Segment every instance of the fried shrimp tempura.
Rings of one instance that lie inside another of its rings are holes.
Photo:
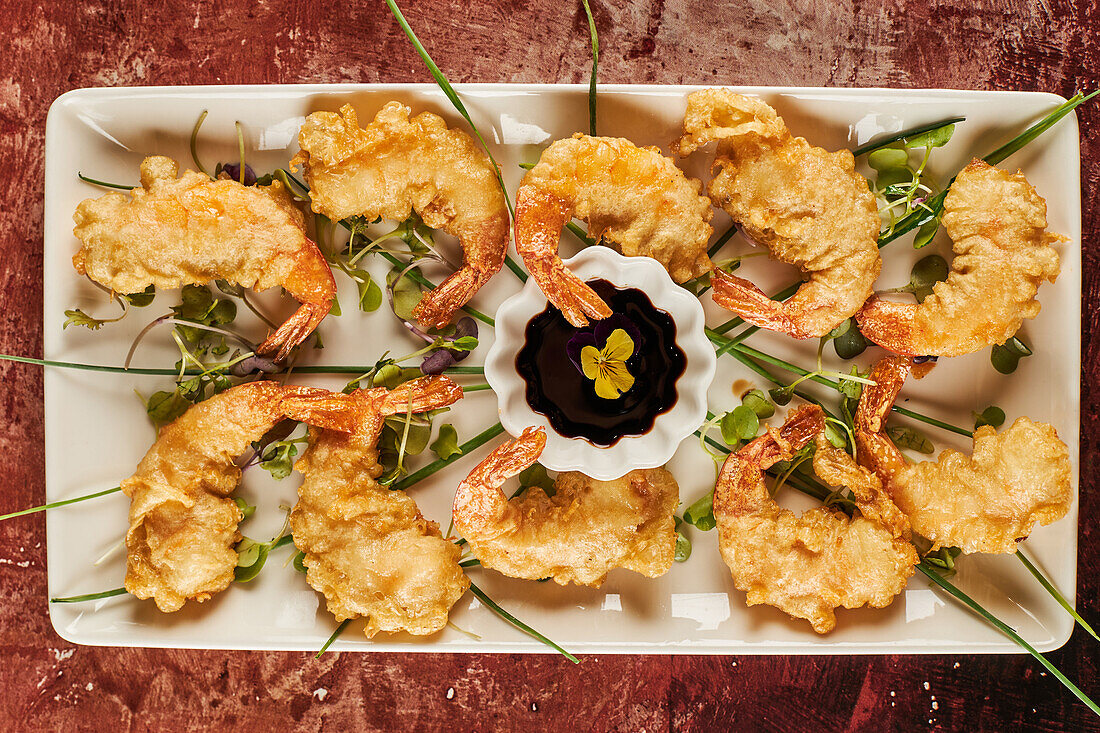
[[[197,404],[163,429],[133,474],[120,485],[130,499],[126,590],[139,599],[153,598],[161,612],[178,611],[187,599],[203,602],[232,583],[238,558],[233,546],[242,538],[237,526],[243,516],[231,497],[242,473],[233,460],[284,418],[339,427],[341,406],[328,391],[301,387],[284,387],[268,380],[239,385]]]
[[[737,588],[747,592],[747,605],[769,604],[794,617],[808,619],[817,633],[827,633],[836,626],[834,608],[886,607],[905,586],[920,559],[910,541],[909,523],[888,498],[874,474],[858,466],[848,454],[833,447],[821,437],[824,426],[822,409],[811,405],[792,414],[779,431],[773,428],[726,459],[716,486],[713,507],[719,533],[719,547]],[[825,483],[849,487],[861,515],[852,517],[829,507],[812,508],[798,517],[775,504],[761,474],[779,460],[787,460],[817,435],[814,470]]]
[[[688,94],[682,137],[672,147],[683,157],[709,142],[718,141],[715,165],[721,169],[708,186],[711,199],[731,216],[751,238],[767,247],[773,259],[799,267],[809,278],[790,299],[782,303],[770,299],[749,281],[718,271],[712,276],[714,301],[757,326],[803,338],[822,336],[856,313],[870,295],[882,266],[876,242],[881,223],[874,197],[865,179],[854,170],[854,157],[848,149],[830,153],[792,135],[774,109],[759,100],[724,89],[707,89]]]
[[[712,213],[709,201],[700,195],[701,183],[688,177],[656,148],[641,148],[622,138],[593,137],[579,133],[557,141],[544,150],[537,164],[525,175],[516,194],[516,247],[541,290],[573,326],[586,327],[589,318],[601,320],[612,312],[595,292],[565,267],[558,254],[560,231],[574,216],[587,222],[592,240],[604,239],[617,245],[625,256],[648,256],[662,263],[674,280],[681,283],[710,271],[713,266],[706,252]]]
[[[203,284],[219,279],[260,291],[279,285],[303,305],[258,347],[258,352],[282,360],[318,326],[330,310],[337,289],[330,269],[315,243],[306,236],[303,216],[278,180],[267,186],[245,186],[234,180],[209,180],[206,175],[188,170],[177,178],[178,164],[167,156],[146,157],[141,164],[141,186],[133,189],[129,198],[117,192],[80,202],[74,215],[74,233],[82,245],[73,258],[74,269],[114,292],[126,294],[139,293],[151,285],[163,290],[190,284]]]
[[[545,444],[543,428],[528,428],[518,438],[500,445],[458,486],[453,509],[454,524],[482,565],[512,577],[535,580],[551,577],[560,585],[571,583],[598,587],[613,568],[623,568],[656,578],[669,570],[674,560],[676,536],[673,514],[679,500],[678,486],[672,475],[664,469],[635,470],[614,481],[597,481],[576,471],[559,474],[550,497],[539,487],[530,487],[521,495],[508,501],[500,489],[506,480],[535,463]]]
[[[958,547],[965,552],[1012,553],[1037,525],[1050,524],[1066,515],[1073,498],[1068,450],[1052,426],[1021,417],[999,435],[990,425],[976,429],[971,457],[945,448],[936,460],[909,464],[884,431],[886,418],[911,368],[909,357],[891,356],[878,361],[869,376],[878,386],[864,388],[856,416],[858,454],[861,463],[875,471],[898,507],[909,517],[913,530],[933,542],[933,548]]]
[[[491,161],[470,136],[458,129],[449,129],[442,118],[426,111],[410,119],[410,108],[397,102],[388,102],[365,129],[359,126],[355,109],[346,104],[337,112],[316,112],[308,116],[299,133],[300,152],[291,161],[292,170],[303,163],[314,211],[337,221],[351,216],[406,220],[414,209],[428,226],[452,234],[460,240],[464,255],[464,266],[423,297],[413,313],[423,327],[443,327],[503,265],[509,241],[509,213]]]
[[[442,537],[437,524],[424,518],[413,499],[403,491],[389,489],[376,481],[382,472],[376,447],[385,416],[434,409],[452,404],[462,397],[461,388],[445,377],[425,377],[404,384],[391,391],[383,388],[360,390],[344,397],[353,426],[348,434],[327,429],[311,429],[309,448],[294,467],[306,476],[289,520],[295,544],[305,555],[308,583],[326,596],[328,609],[338,621],[363,616],[366,620],[365,635],[370,638],[380,631],[426,635],[440,631],[448,621],[449,610],[470,585],[459,564],[460,548]]]
[[[955,179],[944,202],[943,226],[953,241],[954,259],[947,280],[934,285],[932,294],[919,304],[902,304],[871,297],[857,317],[861,332],[872,341],[898,354],[956,356],[971,353],[993,344],[1002,344],[1015,334],[1024,319],[1036,318],[1041,308],[1035,297],[1043,279],[1054,282],[1060,270],[1058,253],[1050,246],[1066,238],[1046,232],[1046,203],[1021,173],[1011,174],[974,159]]]

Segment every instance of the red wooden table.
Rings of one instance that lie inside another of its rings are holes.
[[[257,730],[466,729],[657,730],[904,730],[927,727],[954,730],[1086,730],[1099,722],[1028,656],[736,657],[611,656],[587,658],[578,667],[554,656],[330,654],[316,662],[309,654],[76,648],[56,636],[47,617],[43,515],[0,523],[0,729],[7,730]],[[59,1],[0,0],[0,264],[0,353],[41,354],[43,148],[45,113],[54,98],[72,88],[107,85],[430,81],[429,75],[380,0],[358,3]],[[940,4],[901,0],[715,3],[711,0],[593,0],[601,44],[600,79],[605,82],[868,86],[1040,90],[1066,95],[1100,85],[1100,8],[1095,0],[985,3],[971,0]],[[405,0],[406,14],[453,82],[586,82],[590,63],[585,17],[579,3],[439,0]],[[1100,125],[1100,105],[1081,109],[1084,234],[1081,508],[1078,607],[1094,623],[1099,619],[1100,553],[1096,541],[1097,363],[1092,335],[1100,280],[1100,141],[1089,133]],[[0,514],[44,500],[42,382],[39,368],[0,362]],[[1080,631],[1050,659],[1094,697],[1100,697],[1096,675],[1100,649]]]

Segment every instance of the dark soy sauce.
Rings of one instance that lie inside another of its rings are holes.
[[[565,437],[581,437],[598,446],[611,446],[624,436],[639,435],[650,431],[658,415],[669,410],[677,400],[676,382],[686,368],[686,356],[675,343],[676,327],[671,316],[655,307],[643,291],[633,288],[618,288],[604,279],[587,281],[613,311],[630,319],[641,333],[633,355],[626,363],[635,380],[632,388],[615,400],[606,400],[596,395],[593,381],[586,378],[567,356],[566,345],[580,330],[570,325],[552,304],[529,322],[525,331],[525,342],[516,359],[516,369],[526,383],[526,400],[533,410],[547,417],[554,430]]]

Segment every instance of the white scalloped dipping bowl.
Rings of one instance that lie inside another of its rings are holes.
[[[676,327],[676,343],[686,356],[685,371],[676,382],[677,400],[670,409],[656,417],[653,427],[644,434],[624,437],[610,447],[597,446],[582,438],[568,438],[557,433],[544,415],[535,412],[526,401],[526,383],[516,369],[515,358],[524,344],[526,324],[547,307],[547,300],[532,277],[519,293],[503,302],[496,313],[495,341],[486,358],[485,377],[497,395],[500,420],[506,431],[514,437],[529,425],[546,427],[547,444],[539,460],[548,469],[559,471],[580,471],[598,480],[613,480],[633,470],[662,466],[670,460],[682,440],[692,434],[706,419],[708,389],[716,371],[715,352],[704,332],[704,311],[698,299],[676,284],[658,262],[648,257],[626,257],[604,246],[590,246],[564,263],[583,280],[602,278],[621,288],[632,287],[643,291],[655,306],[672,317]]]

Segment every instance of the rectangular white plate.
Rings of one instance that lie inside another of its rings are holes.
[[[188,138],[198,114],[209,109],[198,146],[205,165],[236,160],[235,119],[242,122],[250,162],[259,173],[288,163],[303,116],[352,102],[364,124],[386,100],[397,99],[464,125],[433,85],[311,85],[303,86],[92,89],[69,92],[54,103],[47,122],[45,229],[45,356],[49,359],[119,366],[136,331],[176,301],[176,293],[158,294],[155,304],[97,332],[61,327],[67,307],[109,314],[116,308],[72,269],[72,214],[79,201],[103,192],[76,179],[77,171],[104,180],[136,184],[138,163],[147,154],[168,154],[189,167]],[[475,568],[471,575],[499,604],[576,653],[884,653],[1017,652],[1018,647],[917,576],[888,609],[838,611],[838,629],[825,637],[771,607],[747,608],[716,551],[716,533],[692,531],[693,555],[657,581],[615,570],[600,590],[520,581]],[[1079,408],[1080,258],[1079,139],[1072,115],[1003,165],[1021,168],[1047,201],[1050,229],[1067,235],[1058,283],[1041,289],[1042,314],[1022,330],[1035,353],[1009,378],[989,365],[988,351],[942,362],[927,379],[906,385],[904,405],[967,426],[972,412],[996,403],[1012,418],[1022,415],[1053,423],[1070,448],[1077,485]],[[127,596],[76,605],[50,605],[51,620],[60,635],[73,642],[98,645],[316,650],[336,626],[302,576],[284,565],[293,549],[276,551],[256,581],[232,587],[211,601],[168,616]],[[931,170],[944,182],[969,160],[998,146],[1063,101],[1046,93],[747,88],[776,107],[794,132],[827,149],[856,146],[875,136],[956,115],[967,116],[948,146],[933,153]],[[114,486],[131,472],[155,436],[134,389],[146,394],[168,387],[171,379],[50,369],[45,378],[47,500],[55,501]],[[585,86],[469,85],[459,91],[498,158],[512,192],[522,175],[518,162],[535,160],[540,145],[588,127]],[[51,597],[89,593],[121,586],[126,568],[123,552],[92,564],[123,537],[127,524],[127,499],[117,494],[48,513],[48,586]],[[961,560],[955,582],[1043,651],[1067,641],[1072,622],[1011,556],[976,556]],[[543,652],[546,648],[507,625],[467,594],[452,610],[452,623],[480,640],[450,628],[427,640],[397,635],[366,642],[354,623],[333,648],[354,650]],[[599,99],[600,133],[664,147],[676,136],[686,94],[697,87],[603,86]],[[357,314],[352,283],[337,274],[344,316],[323,323],[325,350],[306,354],[305,362],[370,365],[387,349],[402,353],[418,348],[385,307],[370,315]],[[1075,589],[1077,503],[1066,519],[1036,532],[1026,545],[1034,558],[1071,600]],[[241,528],[252,538],[270,539],[283,523],[282,509],[296,499],[297,474],[280,482],[250,470],[239,493],[260,508]],[[446,528],[456,482],[489,450],[487,446],[412,490],[424,514]],[[710,489],[715,470],[696,442],[687,440],[671,464],[685,506]],[[493,394],[472,393],[447,415],[464,441],[496,420]],[[951,254],[944,240],[917,254],[906,238],[885,248],[880,290],[905,284],[912,262],[931,251]],[[725,357],[710,394],[713,411],[732,409],[751,373]],[[750,343],[803,364],[813,364],[816,345],[762,333]],[[166,329],[143,342],[134,366],[170,366],[178,358]],[[476,306],[490,314],[520,283],[505,269],[475,299]],[[790,282],[793,272],[753,258],[740,271],[767,289]],[[938,446],[969,450],[968,441],[928,428]],[[689,174],[706,178],[707,157],[701,153],[686,162]],[[468,363],[479,363],[493,335],[483,327],[482,344]],[[286,315],[295,304],[274,296],[264,302]],[[238,323],[260,337],[265,329],[242,314]],[[310,382],[339,389],[347,378],[316,378]],[[729,318],[706,299],[709,323]],[[781,500],[790,507],[808,506],[789,490]],[[872,349],[856,360],[863,367],[878,354]],[[717,235],[729,220],[719,212],[714,222]]]

